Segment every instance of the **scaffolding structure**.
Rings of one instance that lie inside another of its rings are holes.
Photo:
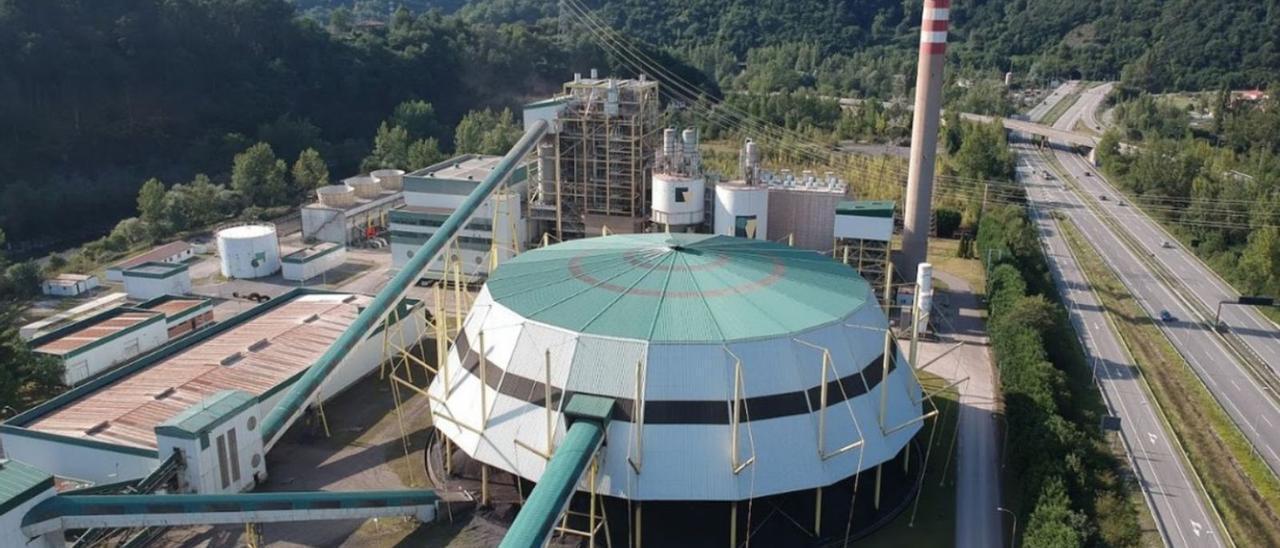
[[[891,242],[882,240],[857,238],[837,238],[835,243],[836,257],[843,263],[852,267],[873,287],[883,287],[887,282],[888,267],[891,256]],[[887,306],[888,302],[881,302],[881,306]]]
[[[638,79],[578,78],[564,85],[563,96],[568,102],[557,117],[559,130],[555,140],[555,169],[554,200],[544,200],[530,218],[543,219],[554,213],[557,239],[562,240],[585,237],[589,224],[611,225],[613,231],[638,229],[648,214],[649,185],[654,159],[660,141],[658,83],[642,77]]]

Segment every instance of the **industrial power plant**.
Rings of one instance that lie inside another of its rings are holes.
[[[903,511],[920,490],[926,458],[921,432],[937,413],[915,374],[914,353],[900,351],[889,305],[898,301],[890,250],[896,212],[893,202],[854,201],[848,183],[833,173],[766,165],[761,143],[743,140],[734,173],[708,169],[696,127],[660,127],[659,82],[646,78],[602,78],[593,70],[566,82],[561,93],[524,107],[524,134],[504,156],[463,155],[411,172],[381,169],[318,188],[300,216],[301,247],[281,247],[285,233],[269,222],[220,226],[214,233],[219,278],[229,283],[304,285],[284,292],[231,296],[257,303],[227,318],[211,321],[209,299],[193,298],[189,260],[162,250],[118,268],[134,303],[49,332],[33,342],[64,361],[73,389],[0,425],[0,483],[6,485],[0,545],[33,547],[96,542],[143,543],[168,526],[408,516],[426,523],[448,514],[456,501],[512,512],[485,514],[512,548],[581,542],[591,545],[738,545],[747,538],[775,546],[868,535]],[[418,466],[432,490],[251,492],[271,477],[267,456],[293,424],[329,425],[323,408],[370,374],[390,386],[398,418],[406,405],[427,406],[433,433]],[[390,253],[391,275],[369,294],[305,287],[306,281],[340,272],[357,253]],[[904,309],[912,339],[925,330],[931,293],[928,264],[919,264],[919,279]]]

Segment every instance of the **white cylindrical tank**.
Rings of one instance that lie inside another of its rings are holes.
[[[356,197],[360,198],[369,199],[378,197],[381,192],[381,186],[376,178],[369,176],[358,176],[345,179],[344,182],[349,186],[354,189]]]
[[[916,302],[916,312],[918,319],[916,325],[918,334],[924,334],[927,329],[931,314],[933,292],[932,279],[932,265],[929,263],[919,263],[917,270],[917,282],[919,291]]]
[[[745,184],[741,181],[716,184],[715,191],[714,220],[714,233],[723,235],[762,240],[766,239],[768,224],[768,204],[769,192],[766,187]]]
[[[349,207],[355,203],[355,192],[353,188],[344,184],[339,184],[320,187],[316,189],[317,197],[320,204],[325,206],[337,208],[344,208]]]
[[[701,177],[688,177],[665,173],[654,173],[652,179],[652,221],[663,225],[676,226],[696,225],[703,222],[704,212],[705,180]]]
[[[229,278],[251,279],[272,275],[280,269],[280,257],[278,240],[275,226],[267,224],[248,224],[223,229],[218,232],[216,237],[222,275]]]
[[[403,189],[403,177],[406,173],[402,170],[396,169],[383,169],[370,172],[370,176],[377,180],[382,190],[393,191],[398,191]]]

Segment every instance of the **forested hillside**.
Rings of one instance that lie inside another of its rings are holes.
[[[980,0],[952,3],[950,61],[960,69],[1010,70],[1036,78],[1075,77],[1102,81],[1126,76],[1150,90],[1215,88],[1224,83],[1234,87],[1266,84],[1280,69],[1280,0],[1227,0],[1210,3],[1200,0]],[[880,0],[562,0],[570,5],[580,2],[592,8],[614,26],[647,42],[667,47],[723,78],[737,73],[736,63],[746,62],[746,70],[771,61],[803,73],[806,78],[784,80],[782,87],[825,82],[853,83],[856,90],[878,94],[893,90],[883,71],[913,64],[922,1]],[[473,20],[507,21],[559,16],[558,3],[544,0],[472,0],[460,12]]]
[[[484,106],[507,106],[556,88],[565,75],[584,66],[605,66],[591,48],[555,45],[541,26],[470,23],[430,12],[417,16],[399,10],[386,26],[358,27],[347,21],[330,28],[296,15],[295,8],[285,0],[0,0],[0,225],[16,248],[68,239],[97,238],[119,219],[134,214],[137,189],[149,177],[188,182],[198,172],[225,181],[232,156],[261,139],[291,161],[304,147],[319,149],[335,174],[352,174],[369,150],[380,122],[402,101],[419,98],[431,103],[440,122],[437,138],[448,145],[456,122],[469,110]]]

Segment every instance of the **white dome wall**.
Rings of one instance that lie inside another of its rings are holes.
[[[865,438],[862,446],[824,461],[817,454],[818,415],[811,413],[742,422],[739,426],[740,460],[750,459],[754,437],[756,462],[734,475],[730,465],[732,429],[726,424],[645,424],[641,474],[635,475],[626,457],[638,455],[632,423],[617,419],[609,425],[598,489],[607,494],[642,500],[737,500],[828,485],[894,457],[924,423],[919,420],[885,437],[879,427],[880,390],[889,390],[885,427],[897,427],[920,416],[919,390],[906,367],[897,367],[882,384],[847,402],[837,389],[829,393],[826,426],[826,450],[830,453],[858,439],[858,425]],[[645,400],[723,400],[727,411],[734,393],[734,361],[722,344],[657,344],[579,334],[526,320],[492,300],[487,290],[482,290],[464,328],[474,349],[479,345],[478,331],[483,327],[491,366],[540,383],[544,380],[545,352],[551,348],[553,386],[630,400],[634,398],[635,363],[645,359]],[[789,337],[730,343],[726,346],[741,359],[745,397],[809,390],[820,383],[822,352],[795,341],[800,339],[829,349],[833,363],[827,381],[847,376],[870,364],[883,348],[883,317],[872,302],[845,318],[847,323],[871,328],[848,327],[840,323],[820,327]],[[486,463],[537,482],[547,462],[515,441],[543,451],[546,443],[545,408],[489,389],[486,396],[491,408],[485,438],[440,418],[436,427],[469,454]],[[446,412],[433,403],[433,414],[451,413],[476,429],[481,425],[479,378],[463,371],[455,348],[447,359],[452,384]],[[553,421],[557,443],[564,433],[563,416],[556,412]],[[443,397],[442,375],[429,388],[434,397]],[[849,411],[859,418],[856,427]]]

